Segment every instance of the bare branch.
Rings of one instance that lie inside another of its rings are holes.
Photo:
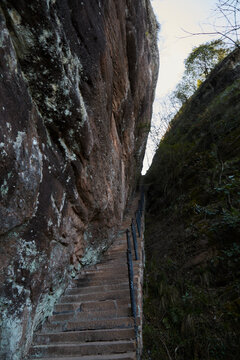
[[[208,32],[199,32],[193,33],[188,31],[184,29],[181,30],[189,35],[181,38],[187,38],[193,36],[205,35],[209,35],[220,36],[222,40],[223,39],[227,39],[237,47],[239,48],[240,46],[238,42],[233,40],[228,34],[229,34],[233,31],[232,29],[226,32],[225,33],[220,31]],[[240,29],[240,25],[238,28],[234,29],[234,31],[238,30]]]
[[[219,0],[214,11],[215,15],[212,24],[208,24],[213,28],[213,31],[204,31],[203,27],[200,27],[202,31],[198,32],[191,32],[181,29],[189,36],[203,35],[220,36],[222,40],[227,40],[231,42],[234,46],[239,47],[240,25],[240,4],[239,0]]]

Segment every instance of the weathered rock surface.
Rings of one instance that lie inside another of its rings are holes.
[[[96,262],[101,253],[110,243],[114,229],[121,220],[127,202],[135,186],[141,167],[149,124],[158,64],[156,41],[156,22],[148,0],[105,1],[45,0],[31,2],[23,0],[2,0],[0,6],[0,175],[0,219],[1,309],[1,359],[20,359],[28,348],[34,328],[52,311],[54,303],[66,287],[69,276],[85,264]]]

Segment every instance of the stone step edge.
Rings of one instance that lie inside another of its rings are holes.
[[[93,315],[91,312],[80,312],[75,314],[73,313],[55,314],[48,318],[50,323],[60,323],[69,321],[73,322],[74,321],[78,322],[79,321],[87,321],[102,320],[106,319],[107,320],[111,320],[124,318],[128,316],[128,317],[132,316],[130,314],[128,307],[125,312],[123,311],[119,314],[117,310],[113,310],[112,312],[109,311],[101,312],[101,314],[97,315],[99,313],[95,311]],[[64,316],[69,316],[69,318],[64,318]],[[92,316],[89,315],[91,314]],[[86,319],[85,317],[86,314]]]
[[[71,295],[69,292],[77,293],[82,294],[97,293],[101,292],[116,291],[120,290],[120,291],[128,289],[129,285],[128,281],[124,283],[118,284],[112,284],[108,285],[104,284],[84,286],[68,287],[63,295]]]
[[[121,353],[102,355],[91,355],[81,356],[71,357],[73,356],[67,357],[55,357],[33,358],[32,356],[32,359],[43,360],[85,360],[112,360],[131,359],[135,360],[136,358],[136,352],[127,352],[125,353]]]
[[[86,330],[70,331],[72,330],[67,331],[43,333],[42,332],[36,333],[34,334],[37,336],[41,336],[56,335],[63,334],[61,335],[68,333],[66,334],[71,334],[82,333],[89,332],[93,333],[98,332],[100,333],[104,331],[105,332],[111,332],[116,331],[125,332],[127,329],[128,331],[132,329],[134,330],[134,327],[130,327],[128,328],[118,328],[100,329],[92,329]]]
[[[42,349],[49,348],[57,347],[59,348],[64,346],[65,347],[85,347],[83,346],[89,347],[94,346],[113,345],[117,344],[116,345],[120,344],[124,345],[125,344],[130,344],[135,343],[135,340],[133,339],[129,340],[123,340],[103,341],[87,342],[67,343],[59,343],[41,344],[33,345],[29,348],[31,349],[42,348]]]
[[[113,295],[114,293],[118,293],[120,292],[121,294],[125,292],[129,292],[129,289],[127,288],[125,289],[113,289],[106,291],[102,290],[94,292],[78,294],[66,294],[66,293],[62,295],[63,298],[72,296],[76,298],[78,297],[81,298],[87,297],[89,294],[90,296],[103,294],[108,295]],[[118,298],[114,299],[112,300],[117,300]],[[59,304],[61,304],[60,302]]]
[[[83,300],[79,303],[81,304],[96,303],[100,302],[99,303],[107,301],[114,301],[118,302],[124,299],[109,299],[107,300]],[[69,302],[65,302],[67,303],[59,303],[55,304],[55,306],[58,305],[67,305],[71,304],[75,305],[76,304],[75,302],[71,303]],[[71,295],[61,295],[64,296],[73,296]],[[79,296],[77,295],[72,295],[75,296]],[[126,301],[127,303],[127,298]],[[130,304],[130,301],[129,302]]]
[[[94,325],[92,324],[98,325],[95,329],[113,329],[119,328],[123,329],[130,328],[134,325],[134,320],[132,316],[126,316],[128,317],[124,317],[112,319],[101,319],[77,321],[72,320],[74,321],[69,320],[61,323],[62,324],[68,325],[69,327],[64,329],[60,329],[61,332],[74,331],[95,330],[93,329],[95,328],[88,327]],[[46,326],[44,332],[45,334],[49,329],[49,333],[51,328],[51,327],[57,325],[57,324],[50,323],[46,324]],[[111,325],[111,322],[118,323],[120,322],[120,325]],[[75,328],[71,330],[71,326]],[[126,325],[125,323],[127,323],[127,327]],[[60,325],[59,322],[58,325]]]
[[[80,289],[93,288],[100,287],[100,286],[104,288],[105,287],[115,286],[119,286],[119,287],[123,285],[129,285],[129,282],[127,281],[123,281],[120,283],[114,284],[116,283],[111,284],[107,284],[91,285],[92,284],[85,286],[72,286],[67,288],[66,291],[68,290],[75,289]]]
[[[75,306],[76,304],[80,306],[83,305],[91,303],[101,302],[101,301],[100,299],[99,301],[91,300],[93,301],[73,302],[60,303],[59,306],[62,305],[64,306],[69,305]],[[49,316],[49,318],[54,315],[61,314],[74,314],[78,309],[74,310],[70,310],[56,311],[54,310],[52,314],[52,315]],[[120,309],[125,307],[127,308],[131,307],[131,301],[127,299],[125,303],[116,303],[117,308],[115,309]],[[102,311],[100,310],[95,310],[89,309],[91,310],[86,310],[82,311],[82,313],[95,312]],[[116,302],[121,300],[122,299],[119,299],[115,300],[103,300],[102,302],[106,302],[109,301],[113,302],[116,301]]]
[[[117,264],[119,263],[113,264],[115,263],[109,263],[109,261],[106,261],[106,263],[102,263],[96,267],[95,268],[91,268],[83,270],[80,275],[86,275],[90,273],[97,272],[102,272],[107,270],[111,271],[112,270],[116,270],[116,266],[118,266],[118,270],[120,273],[120,270],[123,271],[126,269],[127,269],[127,262],[121,265]],[[133,258],[133,266],[135,266],[135,267],[139,265],[139,260],[134,260]]]
[[[128,317],[124,317],[105,319],[94,319],[79,321],[66,321],[66,323],[70,323],[71,325],[84,323],[84,324],[86,327],[85,329],[73,330],[69,329],[69,330],[67,329],[61,332],[76,331],[86,331],[93,330],[95,329],[87,328],[87,323],[88,324],[90,325],[96,322],[100,323],[105,320],[105,322],[108,321],[108,322],[112,321],[119,320],[131,321],[133,326],[134,320],[135,319],[131,316],[126,316]],[[98,328],[95,330],[98,330],[103,329],[101,330],[109,329],[107,330],[114,329],[128,329],[133,327],[131,326],[121,326],[117,327]],[[137,326],[141,325],[140,324],[140,318],[141,317],[137,316],[135,321]]]

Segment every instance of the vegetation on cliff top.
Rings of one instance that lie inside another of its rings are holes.
[[[145,277],[144,312],[145,319],[144,332],[144,352],[143,359],[174,359],[178,360],[193,359],[229,359],[239,359],[240,311],[240,145],[240,52],[238,48],[219,64],[188,102],[186,102],[172,121],[168,131],[160,143],[152,165],[145,178],[145,184],[149,184],[146,222],[146,253],[147,259]]]
[[[159,113],[154,117],[151,125],[150,138],[156,149],[161,138],[168,128],[170,122],[183,105],[187,102],[198,88],[206,79],[215,66],[231,52],[231,48],[222,40],[218,39],[205,43],[193,48],[192,51],[185,60],[185,69],[182,78],[176,86],[175,90],[164,96],[159,103]]]

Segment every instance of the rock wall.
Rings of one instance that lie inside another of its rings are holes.
[[[0,355],[1,359],[19,360],[27,350],[34,330],[51,311],[54,303],[64,290],[69,279],[84,265],[95,262],[111,241],[114,230],[121,220],[128,200],[134,190],[141,169],[151,115],[158,65],[158,56],[156,42],[157,25],[149,0],[81,0],[36,0],[31,2],[24,0],[2,0],[0,6],[0,185],[0,232],[0,265],[1,346]]]

